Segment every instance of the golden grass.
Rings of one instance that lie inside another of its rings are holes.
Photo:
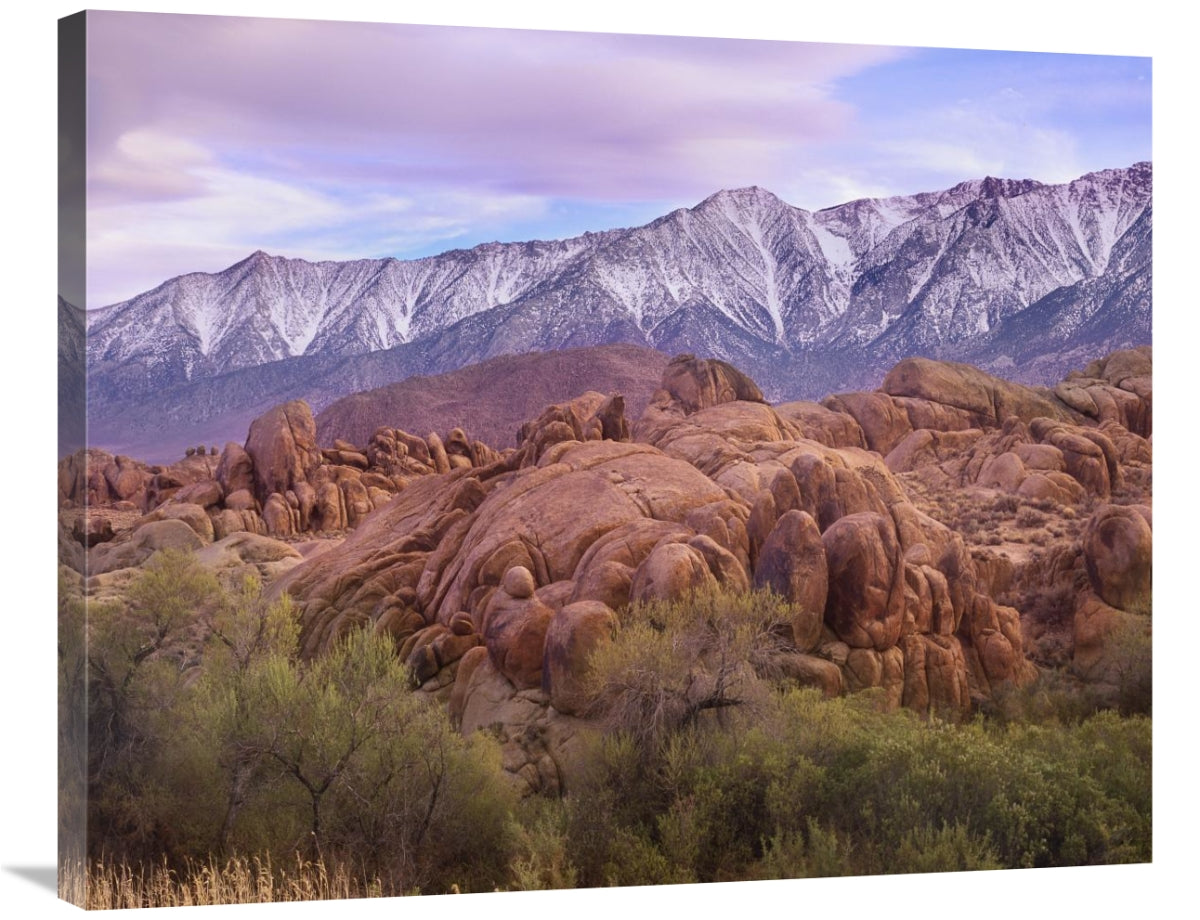
[[[77,904],[85,904],[87,909],[112,909],[280,902],[375,897],[383,896],[383,887],[378,879],[368,881],[354,876],[344,867],[327,868],[323,861],[310,862],[298,856],[294,865],[284,868],[273,867],[269,859],[235,857],[222,861],[212,858],[205,862],[188,862],[180,873],[165,866],[134,867],[97,860],[88,865],[85,881],[80,873],[64,872],[60,881],[60,895]],[[81,881],[86,891],[79,892]]]

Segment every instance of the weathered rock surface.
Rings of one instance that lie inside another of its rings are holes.
[[[721,360],[697,358],[693,355],[678,355],[669,362],[663,374],[662,389],[688,413],[725,402],[740,401],[765,402],[762,392],[753,380],[733,366]]]
[[[347,629],[364,624],[404,639],[404,650],[433,693],[446,666],[423,652],[458,624],[464,638],[479,644],[462,657],[449,697],[454,712],[470,711],[468,688],[489,673],[488,687],[508,686],[514,695],[541,690],[550,709],[572,715],[582,706],[579,678],[591,651],[613,633],[615,610],[635,600],[679,597],[697,589],[770,587],[791,603],[790,633],[796,650],[787,661],[795,679],[836,693],[847,687],[883,686],[894,703],[960,714],[1001,683],[1029,678],[1018,621],[978,590],[972,561],[960,537],[914,508],[878,453],[865,450],[862,424],[824,406],[793,407],[787,416],[754,399],[757,391],[725,367],[687,358],[670,364],[663,387],[630,435],[618,402],[597,392],[548,409],[522,428],[519,449],[482,466],[454,466],[448,458],[472,453],[465,435],[425,442],[429,469],[446,471],[412,480],[392,502],[366,519],[340,547],[289,572],[278,585],[298,599],[304,654],[317,654]],[[388,434],[367,452],[396,463],[425,452]],[[868,651],[879,658],[831,656],[822,634],[831,629],[848,651]]]
[[[265,504],[272,493],[285,493],[297,483],[306,481],[321,463],[323,458],[316,444],[316,426],[311,410],[305,402],[297,400],[273,408],[250,424],[245,450],[253,463],[255,494]]]
[[[1083,537],[1084,558],[1092,588],[1105,603],[1122,610],[1130,610],[1147,605],[1150,597],[1152,562],[1152,535],[1149,509],[1143,506],[1124,506],[1104,505],[1096,511],[1089,521]]]
[[[617,627],[616,615],[608,606],[598,601],[579,601],[560,608],[553,616],[546,635],[542,668],[542,688],[548,694],[550,703],[557,711],[570,715],[583,714],[587,701],[585,687],[591,654],[601,645],[609,640]]]
[[[618,611],[639,600],[681,598],[696,590],[768,588],[787,601],[785,621],[770,626],[790,641],[772,664],[773,672],[831,695],[875,687],[888,704],[957,717],[1007,684],[1021,684],[1034,676],[1020,610],[1012,605],[1030,564],[973,553],[963,536],[916,506],[912,486],[1007,496],[1005,502],[1072,509],[1103,501],[1073,554],[1063,552],[1061,570],[1042,564],[1038,577],[1072,579],[1086,568],[1089,587],[1074,616],[1076,665],[1085,671],[1121,609],[1140,605],[1150,589],[1150,509],[1129,503],[1128,485],[1150,484],[1149,354],[1135,351],[1101,361],[1053,392],[1010,384],[966,366],[913,358],[896,366],[878,392],[838,394],[822,402],[767,406],[754,382],[726,363],[681,355],[667,365],[660,390],[632,426],[620,395],[588,392],[544,410],[519,428],[518,448],[499,453],[457,429],[419,437],[395,428],[379,428],[364,447],[340,440],[318,449],[311,413],[301,402],[277,407],[255,422],[244,449],[230,443],[219,459],[194,457],[163,469],[83,453],[60,464],[60,498],[68,503],[118,494],[114,481],[147,512],[136,528],[90,550],[94,572],[141,564],[160,545],[188,544],[227,579],[254,573],[296,601],[303,656],[316,656],[351,629],[369,628],[392,639],[422,692],[444,702],[465,733],[488,725],[502,740],[506,768],[531,790],[563,790],[569,783],[571,750],[587,710],[585,683],[590,655],[618,631]],[[344,540],[301,552],[280,541],[349,530]]]
[[[904,619],[904,585],[899,546],[891,519],[872,512],[860,512],[842,517],[829,527],[822,536],[828,567],[829,590],[825,617],[839,638],[853,648],[873,648],[879,651],[895,646],[899,639]]]
[[[178,519],[161,519],[147,522],[136,528],[125,540],[100,544],[88,554],[88,574],[101,574],[119,569],[138,566],[146,561],[157,551],[163,549],[174,549],[184,551],[198,550],[205,544],[188,523]]]
[[[793,508],[780,516],[761,547],[754,575],[754,587],[769,588],[794,606],[795,613],[790,624],[795,647],[803,652],[812,651],[820,640],[830,586],[826,552],[819,528],[811,514]]]

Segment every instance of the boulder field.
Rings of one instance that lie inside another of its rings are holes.
[[[89,512],[59,543],[82,547],[95,591],[164,546],[189,547],[231,573],[253,566],[277,594],[290,593],[300,618],[302,655],[317,656],[350,630],[367,628],[392,638],[422,691],[443,702],[464,733],[486,727],[499,735],[508,771],[529,789],[559,791],[570,783],[571,751],[588,719],[582,684],[592,651],[613,638],[630,604],[708,589],[770,589],[787,601],[788,619],[773,625],[785,640],[790,678],[834,694],[878,687],[885,704],[958,719],[1003,686],[1024,684],[1036,676],[1019,609],[995,598],[1018,596],[1021,578],[1045,577],[1045,559],[1027,570],[986,555],[915,496],[960,489],[1061,510],[1083,529],[1059,549],[1061,579],[1087,582],[1074,599],[1074,663],[1079,674],[1102,668],[1104,640],[1119,619],[1148,607],[1151,560],[1150,498],[1131,502],[1127,482],[1148,483],[1151,460],[1151,360],[1149,348],[1111,354],[1049,390],[1008,383],[968,366],[915,358],[897,364],[878,391],[769,406],[755,382],[725,362],[680,355],[667,364],[660,388],[639,419],[627,420],[621,395],[590,393],[548,408],[520,428],[517,448],[499,452],[457,430],[423,437],[381,427],[363,447],[340,441],[321,449],[309,406],[299,400],[276,407],[253,423],[246,440],[160,468],[89,449],[59,462],[60,506]]]

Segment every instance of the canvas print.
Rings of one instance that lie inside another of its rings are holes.
[[[88,11],[60,21],[59,562],[60,895],[91,909],[1136,863],[1151,861],[1152,257],[1151,62],[1148,58]]]

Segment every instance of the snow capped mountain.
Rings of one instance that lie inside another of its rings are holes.
[[[721,356],[747,369],[774,398],[823,395],[823,388],[871,382],[846,376],[846,363],[875,374],[906,354],[968,359],[994,369],[1030,366],[1047,378],[1057,372],[1051,350],[1073,355],[1073,336],[1081,335],[1094,347],[1150,341],[1151,164],[1088,174],[1066,185],[990,178],[967,181],[940,192],[855,201],[815,213],[791,206],[758,187],[720,191],[691,208],[677,210],[641,227],[547,242],[493,243],[412,261],[390,259],[315,263],[257,253],[219,273],[183,275],[131,300],[87,314],[88,360],[93,414],[126,413],[132,401],[169,398],[171,392],[221,377],[260,368],[274,381],[289,377],[286,362],[300,362],[308,375],[336,364],[347,381],[345,358],[393,351],[385,363],[400,375],[444,371],[503,354],[618,341]],[[318,403],[351,391],[330,380]]]

